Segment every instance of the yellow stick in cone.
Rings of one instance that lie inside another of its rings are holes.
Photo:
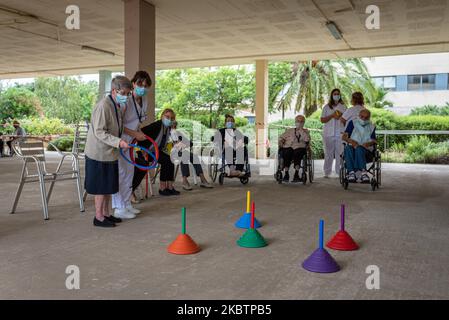
[[[246,212],[249,213],[251,212],[250,205],[250,191],[247,191],[247,208]]]

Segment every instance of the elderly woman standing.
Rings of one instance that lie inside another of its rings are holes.
[[[86,159],[85,170],[85,188],[88,194],[95,194],[95,205],[96,213],[93,222],[94,226],[103,227],[115,227],[115,223],[121,222],[121,220],[110,215],[109,207],[111,199],[111,195],[119,192],[119,179],[118,166],[119,148],[129,148],[128,143],[120,138],[123,132],[123,114],[132,86],[128,78],[121,76],[116,76],[111,83],[111,94],[101,99],[93,110],[91,118],[91,125],[88,132],[85,150]]]

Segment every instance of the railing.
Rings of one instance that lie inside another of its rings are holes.
[[[384,150],[387,150],[388,144],[388,136],[391,135],[449,135],[449,131],[445,130],[440,131],[434,130],[379,130],[375,133],[379,135],[384,135]]]

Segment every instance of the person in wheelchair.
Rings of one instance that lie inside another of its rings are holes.
[[[246,145],[248,142],[248,138],[242,134],[242,132],[235,127],[235,118],[231,115],[227,114],[225,117],[225,127],[218,130],[214,137],[211,139],[217,143],[221,142],[218,147],[222,151],[222,155],[225,165],[229,165],[230,167],[229,177],[245,177],[251,173],[244,171],[246,163],[248,159],[248,151]]]
[[[376,137],[375,127],[371,120],[371,112],[367,109],[360,110],[359,117],[349,122],[342,138],[346,143],[344,150],[344,156],[346,168],[348,172],[348,182],[356,183],[359,178],[361,183],[370,183],[370,179],[365,165],[369,162],[372,162],[374,145],[377,144]]]
[[[283,181],[287,183],[290,179],[289,174],[289,169],[292,162],[294,163],[295,173],[292,182],[300,182],[301,180],[299,173],[301,162],[306,155],[310,140],[310,134],[308,130],[304,128],[305,121],[305,117],[299,114],[295,119],[295,128],[288,128],[279,138],[279,157],[283,160],[279,162],[283,164],[283,168],[279,168],[284,171]]]

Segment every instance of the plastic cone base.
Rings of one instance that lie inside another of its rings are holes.
[[[173,254],[184,255],[193,254],[198,252],[201,250],[200,248],[193,240],[188,234],[179,234],[177,238],[169,245],[167,250],[168,252]]]
[[[267,243],[261,234],[255,229],[248,229],[237,242],[238,245],[242,247],[251,248],[257,248],[267,246]]]
[[[339,230],[335,235],[327,244],[327,247],[335,250],[348,251],[357,250],[359,247],[349,234],[345,231]]]
[[[307,270],[312,272],[319,273],[331,273],[336,272],[340,270],[339,266],[330,254],[324,249],[318,248],[302,263],[302,267]]]
[[[235,223],[235,225],[237,228],[250,229],[251,225],[251,213],[245,213],[245,214],[241,216],[239,220]],[[255,229],[259,228],[262,226],[256,218],[254,220],[254,225]]]

